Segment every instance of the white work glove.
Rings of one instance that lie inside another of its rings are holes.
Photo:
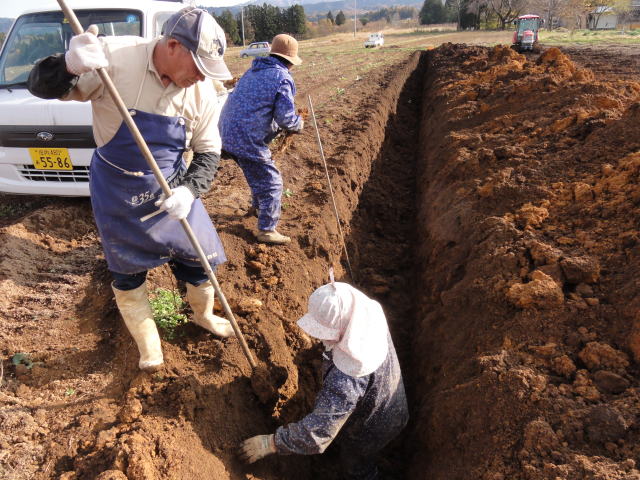
[[[297,133],[301,133],[304,127],[304,120],[301,116],[299,125],[296,129],[292,130],[292,132]]]
[[[241,443],[239,454],[240,458],[246,463],[251,464],[269,455],[277,453],[273,434],[268,435],[259,435],[250,438]]]
[[[75,75],[80,75],[101,68],[108,66],[108,62],[103,50],[102,44],[97,37],[98,29],[97,25],[91,25],[85,33],[72,37],[69,45],[69,49],[65,55],[65,61],[68,72]]]
[[[159,207],[160,210],[165,210],[172,219],[181,220],[186,218],[190,211],[195,198],[192,192],[186,186],[180,186],[171,190],[173,194],[167,198],[163,192],[159,198],[155,203],[155,206]]]

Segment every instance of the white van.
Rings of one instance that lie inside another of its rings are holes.
[[[26,88],[26,81],[35,62],[44,57],[65,51],[73,34],[56,1],[43,1],[43,7],[25,12],[16,19],[8,33],[0,54],[0,192],[36,195],[89,196],[88,172],[90,160],[95,146],[92,131],[91,105],[87,102],[45,100],[32,96]],[[151,38],[158,36],[165,21],[176,11],[186,6],[179,1],[137,0],[112,0],[106,1],[68,0],[68,5],[73,9],[84,27],[94,24],[99,27],[99,35],[133,35]]]
[[[374,33],[370,34],[368,38],[364,43],[365,48],[373,48],[384,45],[384,37],[383,33],[379,32],[378,33]]]

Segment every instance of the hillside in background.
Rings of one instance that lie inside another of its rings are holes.
[[[249,5],[262,5],[266,3],[283,8],[287,8],[295,4],[301,4],[304,8],[306,15],[311,16],[321,13],[325,13],[329,11],[336,11],[343,10],[345,13],[353,11],[354,4],[354,0],[342,0],[327,2],[315,2],[312,0],[302,0],[298,1],[290,0],[271,0],[267,2],[256,0],[239,5],[228,7],[222,7],[211,9],[215,15],[221,15],[225,10],[229,10],[234,14],[240,11],[241,7]],[[388,0],[357,0],[357,11],[369,11],[392,6],[414,6],[418,8],[422,6],[424,0],[399,0],[395,3]]]

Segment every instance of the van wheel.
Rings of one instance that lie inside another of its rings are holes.
[[[248,55],[247,54],[243,54],[242,53],[241,58],[248,58]]]

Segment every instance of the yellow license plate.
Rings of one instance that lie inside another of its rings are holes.
[[[36,169],[47,170],[72,170],[73,166],[67,148],[28,148],[34,166]]]

